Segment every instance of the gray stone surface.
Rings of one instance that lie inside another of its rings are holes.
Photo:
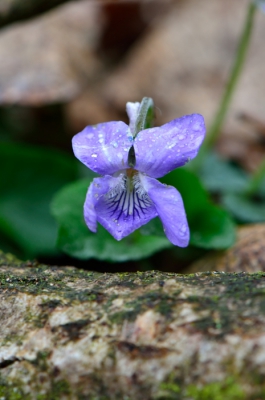
[[[69,267],[56,267],[19,262],[11,256],[0,254],[0,399],[28,399],[127,399],[195,399],[210,400],[263,399],[265,394],[265,273],[236,273],[208,272],[185,275],[155,271],[117,274],[113,273],[102,274]]]

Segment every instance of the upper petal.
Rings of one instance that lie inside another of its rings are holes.
[[[120,170],[128,167],[128,153],[133,140],[129,127],[124,123],[120,121],[115,121],[113,122],[103,123],[93,126],[88,126],[81,132],[74,136],[72,140],[73,150],[76,157],[89,168],[95,172],[103,175],[108,174],[112,174]]]
[[[158,178],[163,176],[178,167],[182,166],[197,155],[200,146],[204,138],[206,130],[203,117],[198,114],[192,114],[172,121],[160,127],[148,129],[139,132],[134,141],[134,147],[136,159],[135,169],[145,173],[151,177]]]
[[[122,173],[117,177],[107,176],[98,179],[97,184],[100,187],[94,189],[94,197],[99,193],[98,198],[95,202],[95,209],[98,222],[105,227],[104,228],[110,232],[115,239],[120,240],[151,220],[153,218],[157,216],[157,212],[152,202],[142,187],[139,187],[139,182],[133,182],[136,184],[132,187],[126,175]],[[104,195],[100,194],[102,191],[104,187]]]
[[[158,215],[162,222],[166,236],[173,244],[182,247],[188,246],[190,234],[185,211],[181,195],[174,187],[165,185],[153,178],[151,178],[142,175],[141,181],[150,198],[154,204],[157,211]]]
[[[138,102],[127,102],[126,105],[126,111],[128,115],[129,119],[129,125],[131,133],[134,134],[135,129],[135,125],[138,114],[139,106],[140,108],[140,103]]]

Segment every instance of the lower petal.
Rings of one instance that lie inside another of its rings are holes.
[[[91,183],[88,189],[84,205],[84,218],[86,223],[88,227],[92,232],[96,232],[97,230],[97,215],[95,209],[95,205],[96,201],[99,196],[98,190],[97,190],[100,186],[100,182],[102,178],[95,178]]]
[[[97,178],[102,190],[104,186],[104,194],[99,195],[95,203],[95,209],[98,221],[105,229],[109,231],[116,240],[120,240],[151,220],[158,215],[153,203],[143,189],[135,179],[132,183],[125,174],[121,173],[118,177],[108,176],[101,178]],[[97,195],[97,191],[94,191],[94,196]]]
[[[141,181],[150,198],[154,204],[157,211],[158,215],[162,222],[166,236],[173,244],[182,247],[188,246],[190,234],[185,211],[181,195],[174,187],[165,185],[153,178],[148,177],[144,175],[141,175]]]

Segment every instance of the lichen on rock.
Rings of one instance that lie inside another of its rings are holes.
[[[207,272],[185,275],[155,271],[118,274],[92,272],[70,267],[61,267],[22,263],[10,256],[0,254],[0,312],[2,321],[0,331],[0,397],[6,399],[39,399],[171,399],[218,400],[222,398],[234,400],[264,398],[265,392],[265,273],[235,273]]]

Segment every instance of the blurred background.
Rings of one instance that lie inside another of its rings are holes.
[[[156,126],[186,114],[199,113],[205,117],[206,125],[210,125],[218,108],[234,59],[249,4],[249,0],[159,0],[140,0],[106,1],[86,0],[74,1],[52,0],[0,0],[0,237],[0,249],[14,254],[23,260],[36,259],[41,262],[62,265],[68,264],[101,271],[133,271],[153,268],[179,272],[211,250],[221,250],[232,245],[235,239],[234,225],[253,222],[260,223],[265,220],[264,186],[238,214],[238,193],[242,195],[249,179],[262,163],[265,153],[265,15],[260,11],[256,13],[254,27],[245,63],[226,118],[214,147],[214,152],[205,162],[203,172],[196,178],[181,173],[174,178],[183,195],[185,207],[192,195],[195,203],[186,207],[193,231],[191,245],[186,249],[175,248],[153,231],[140,233],[145,239],[128,239],[125,246],[111,242],[101,233],[105,246],[95,241],[83,226],[76,233],[74,223],[64,223],[70,216],[80,225],[82,204],[72,196],[82,187],[70,185],[91,179],[92,175],[72,156],[71,137],[88,125],[111,120],[122,120],[128,122],[124,107],[127,101],[140,101],[145,96],[153,98],[156,108]],[[207,191],[204,209],[218,203],[226,215],[226,226],[220,234],[218,230],[222,224],[215,215],[213,232],[202,233],[208,219],[197,222],[188,210],[196,208],[196,194],[201,190]],[[116,249],[121,253],[116,259],[109,255]],[[57,198],[51,211],[51,204],[57,194]],[[227,237],[221,244],[216,239]],[[79,197],[84,200],[83,188]],[[64,189],[59,200],[58,193]],[[153,238],[158,235],[160,243]]]

